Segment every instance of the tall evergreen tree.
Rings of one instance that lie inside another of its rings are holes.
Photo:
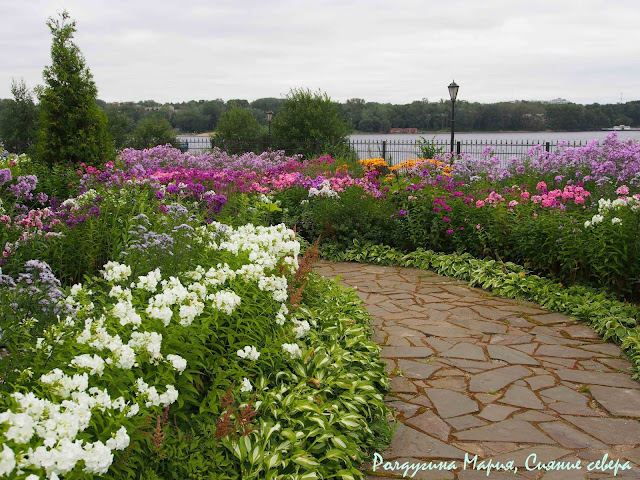
[[[111,157],[114,151],[112,142],[107,130],[107,117],[96,104],[97,90],[91,74],[79,49],[72,39],[76,29],[76,22],[71,20],[67,11],[62,11],[59,19],[49,18],[47,24],[53,36],[53,41],[51,50],[52,64],[44,69],[43,74],[46,85],[40,91],[40,126],[37,156],[48,164],[85,162],[96,164],[104,161]]]
[[[31,92],[27,87],[23,78],[18,82],[12,79],[11,91],[14,99],[9,101],[0,114],[0,139],[4,144],[4,148],[13,153],[26,153],[34,145],[37,132],[37,125],[38,119],[37,108],[34,103]]]

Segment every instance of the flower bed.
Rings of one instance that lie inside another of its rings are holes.
[[[369,318],[355,294],[309,274],[311,257],[298,259],[299,243],[284,225],[270,227],[247,224],[234,227],[214,221],[217,211],[209,211],[206,190],[181,191],[158,198],[155,184],[145,179],[116,179],[115,168],[84,167],[78,183],[91,177],[94,185],[82,185],[79,196],[38,205],[37,181],[23,181],[14,163],[4,170],[3,203],[7,220],[1,228],[6,252],[0,278],[1,331],[0,383],[0,476],[11,478],[121,478],[132,475],[144,478],[314,478],[364,478],[357,467],[390,436],[383,396],[388,384],[377,346],[370,341]],[[74,272],[57,279],[54,271]]]

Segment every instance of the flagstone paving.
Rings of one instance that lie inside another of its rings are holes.
[[[326,277],[341,277],[342,284],[355,288],[372,317],[375,331],[373,340],[380,344],[391,380],[391,391],[386,400],[395,411],[398,427],[388,451],[380,452],[385,461],[408,462],[432,467],[455,462],[455,470],[435,469],[418,471],[412,478],[473,480],[478,479],[587,479],[640,478],[640,383],[631,379],[631,365],[618,346],[605,342],[591,329],[567,316],[550,312],[535,304],[500,298],[460,281],[417,269],[345,263],[319,262],[315,271]],[[580,462],[579,468],[550,471],[527,468],[527,457],[532,468],[539,462]],[[387,471],[366,464],[370,479],[402,478],[403,470]],[[515,472],[480,469],[480,461],[513,462]],[[616,460],[620,466],[628,461],[631,469],[614,471]],[[477,455],[475,470],[472,460]]]

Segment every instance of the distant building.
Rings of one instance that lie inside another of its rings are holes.
[[[550,104],[564,104],[569,103],[569,101],[565,99],[561,98],[557,98],[549,101]]]
[[[167,109],[172,113],[176,112],[174,107],[170,105],[165,105],[167,106],[151,106],[145,107],[145,111],[159,111],[162,109]]]
[[[414,134],[418,133],[418,129],[416,128],[391,128],[389,132],[389,133],[410,134]]]

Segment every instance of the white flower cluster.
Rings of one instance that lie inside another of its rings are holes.
[[[86,368],[90,370],[89,375],[97,375],[99,376],[103,374],[105,366],[105,361],[99,356],[95,354],[92,356],[88,354],[83,354],[75,357],[71,360],[70,365],[76,366],[80,368]]]
[[[217,309],[224,312],[229,315],[230,315],[241,302],[241,298],[234,292],[230,290],[226,290],[224,291],[220,291],[206,298],[212,301],[213,306]]]
[[[329,180],[324,180],[320,185],[319,189],[312,187],[309,189],[308,194],[310,196],[322,196],[327,197],[340,198],[338,193],[332,188]]]
[[[149,407],[170,405],[178,399],[178,392],[174,386],[166,385],[165,393],[160,393],[156,386],[147,384],[143,378],[138,378],[128,401],[123,397],[112,399],[106,389],[93,386],[108,368],[132,369],[144,360],[155,365],[169,363],[178,374],[183,374],[188,362],[178,354],[161,355],[162,334],[152,331],[144,331],[144,314],[136,310],[132,300],[141,290],[153,294],[144,308],[147,315],[168,325],[175,312],[184,326],[188,326],[208,307],[230,314],[240,305],[241,299],[227,284],[235,278],[254,283],[262,290],[271,293],[272,298],[281,304],[274,320],[278,325],[285,325],[288,315],[286,274],[296,272],[300,247],[294,233],[283,225],[265,227],[246,225],[236,229],[220,224],[212,224],[197,231],[205,248],[245,254],[250,262],[235,270],[225,263],[207,270],[200,266],[178,278],[174,277],[164,280],[157,269],[129,284],[129,288],[117,284],[131,277],[131,267],[115,262],[108,262],[101,272],[105,280],[112,283],[109,293],[111,304],[101,308],[100,312],[93,314],[92,292],[75,284],[65,302],[84,315],[84,329],[74,337],[63,337],[95,350],[77,355],[69,361],[68,366],[81,373],[67,374],[57,367],[39,378],[45,390],[61,398],[58,403],[28,394],[14,393],[18,406],[0,414],[1,438],[9,440],[23,448],[3,446],[0,452],[0,476],[11,473],[17,468],[23,474],[27,468],[43,468],[50,480],[69,471],[79,462],[83,462],[85,473],[105,474],[113,460],[112,451],[126,448],[130,442],[127,432],[123,426],[108,441],[91,443],[75,438],[87,428],[94,413],[114,417],[116,411],[128,417],[139,414],[139,402]],[[50,349],[53,342],[62,342],[62,333],[57,331],[38,340],[35,348]],[[252,361],[258,360],[260,353],[255,346],[247,346],[237,352],[239,357]],[[308,321],[295,321],[292,327],[298,338],[304,336],[310,328]],[[76,320],[68,316],[55,325],[70,333]],[[29,444],[35,434],[43,440],[38,448],[30,451]],[[248,392],[254,390],[249,379],[243,378],[241,391]],[[284,347],[293,356],[299,355],[299,346],[292,344]]]
[[[284,325],[284,324],[286,320],[285,314],[286,316],[289,312],[289,311],[285,303],[282,303],[279,311],[276,316],[276,323],[279,325]]]
[[[612,200],[601,198],[598,202],[598,213],[593,216],[591,220],[587,220],[584,225],[587,228],[592,227],[603,222],[605,217],[609,212],[619,210],[628,206],[634,212],[640,210],[640,200],[636,197],[632,196],[630,197],[626,197],[618,198],[612,201]],[[611,225],[620,225],[623,223],[621,219],[614,216],[611,220]]]
[[[260,355],[255,346],[245,346],[243,350],[238,350],[237,353],[238,356],[252,361],[258,359]]]
[[[293,358],[297,358],[302,356],[302,352],[300,348],[297,344],[283,344],[282,347],[284,351],[288,352],[291,356]]]
[[[125,428],[121,427],[112,439],[108,440],[106,445],[99,441],[92,443],[74,439],[78,433],[86,429],[90,423],[92,409],[97,408],[103,411],[107,409],[124,411],[126,404],[123,398],[112,401],[107,392],[93,387],[86,391],[86,381],[67,377],[59,370],[54,370],[48,379],[60,383],[73,383],[74,392],[69,395],[72,399],[64,400],[60,405],[37,397],[32,393],[23,394],[17,391],[11,395],[19,405],[19,412],[7,411],[0,414],[0,423],[10,426],[3,436],[19,444],[28,444],[35,434],[44,439],[44,444],[19,456],[17,462],[14,451],[5,445],[0,455],[0,475],[10,474],[16,467],[21,470],[32,467],[45,469],[49,478],[58,478],[57,475],[67,473],[80,461],[84,461],[84,472],[102,474],[106,473],[113,459],[112,450],[124,450],[129,444],[129,437]]]
[[[93,202],[98,196],[98,192],[94,189],[89,189],[84,193],[75,198],[70,198],[66,200],[62,203],[62,206],[70,206],[76,209],[79,207],[86,205]]]
[[[250,382],[248,378],[244,377],[242,382],[242,386],[240,390],[242,392],[248,392],[252,391],[253,387]]]
[[[156,269],[145,276],[139,276],[137,284],[135,284],[135,288],[141,289],[152,293],[156,291],[157,286],[161,279],[160,269],[156,267]],[[134,288],[133,283],[130,288]]]
[[[173,385],[166,385],[166,392],[162,394],[159,394],[155,386],[149,386],[143,379],[139,378],[137,380],[137,387],[138,391],[142,397],[146,397],[146,401],[145,405],[148,407],[152,406],[166,406],[170,405],[176,401],[178,397],[178,392]]]
[[[119,264],[119,263],[111,261],[104,265],[104,270],[101,271],[102,275],[108,281],[113,282],[117,282],[127,279],[131,274],[131,268],[124,264]]]
[[[311,327],[310,326],[309,322],[305,320],[294,320],[294,325],[293,330],[296,336],[296,338],[301,338],[305,336],[309,331]]]
[[[178,371],[181,375],[185,369],[187,365],[187,361],[179,355],[170,354],[166,356],[167,361],[169,361],[172,365],[174,369]]]

